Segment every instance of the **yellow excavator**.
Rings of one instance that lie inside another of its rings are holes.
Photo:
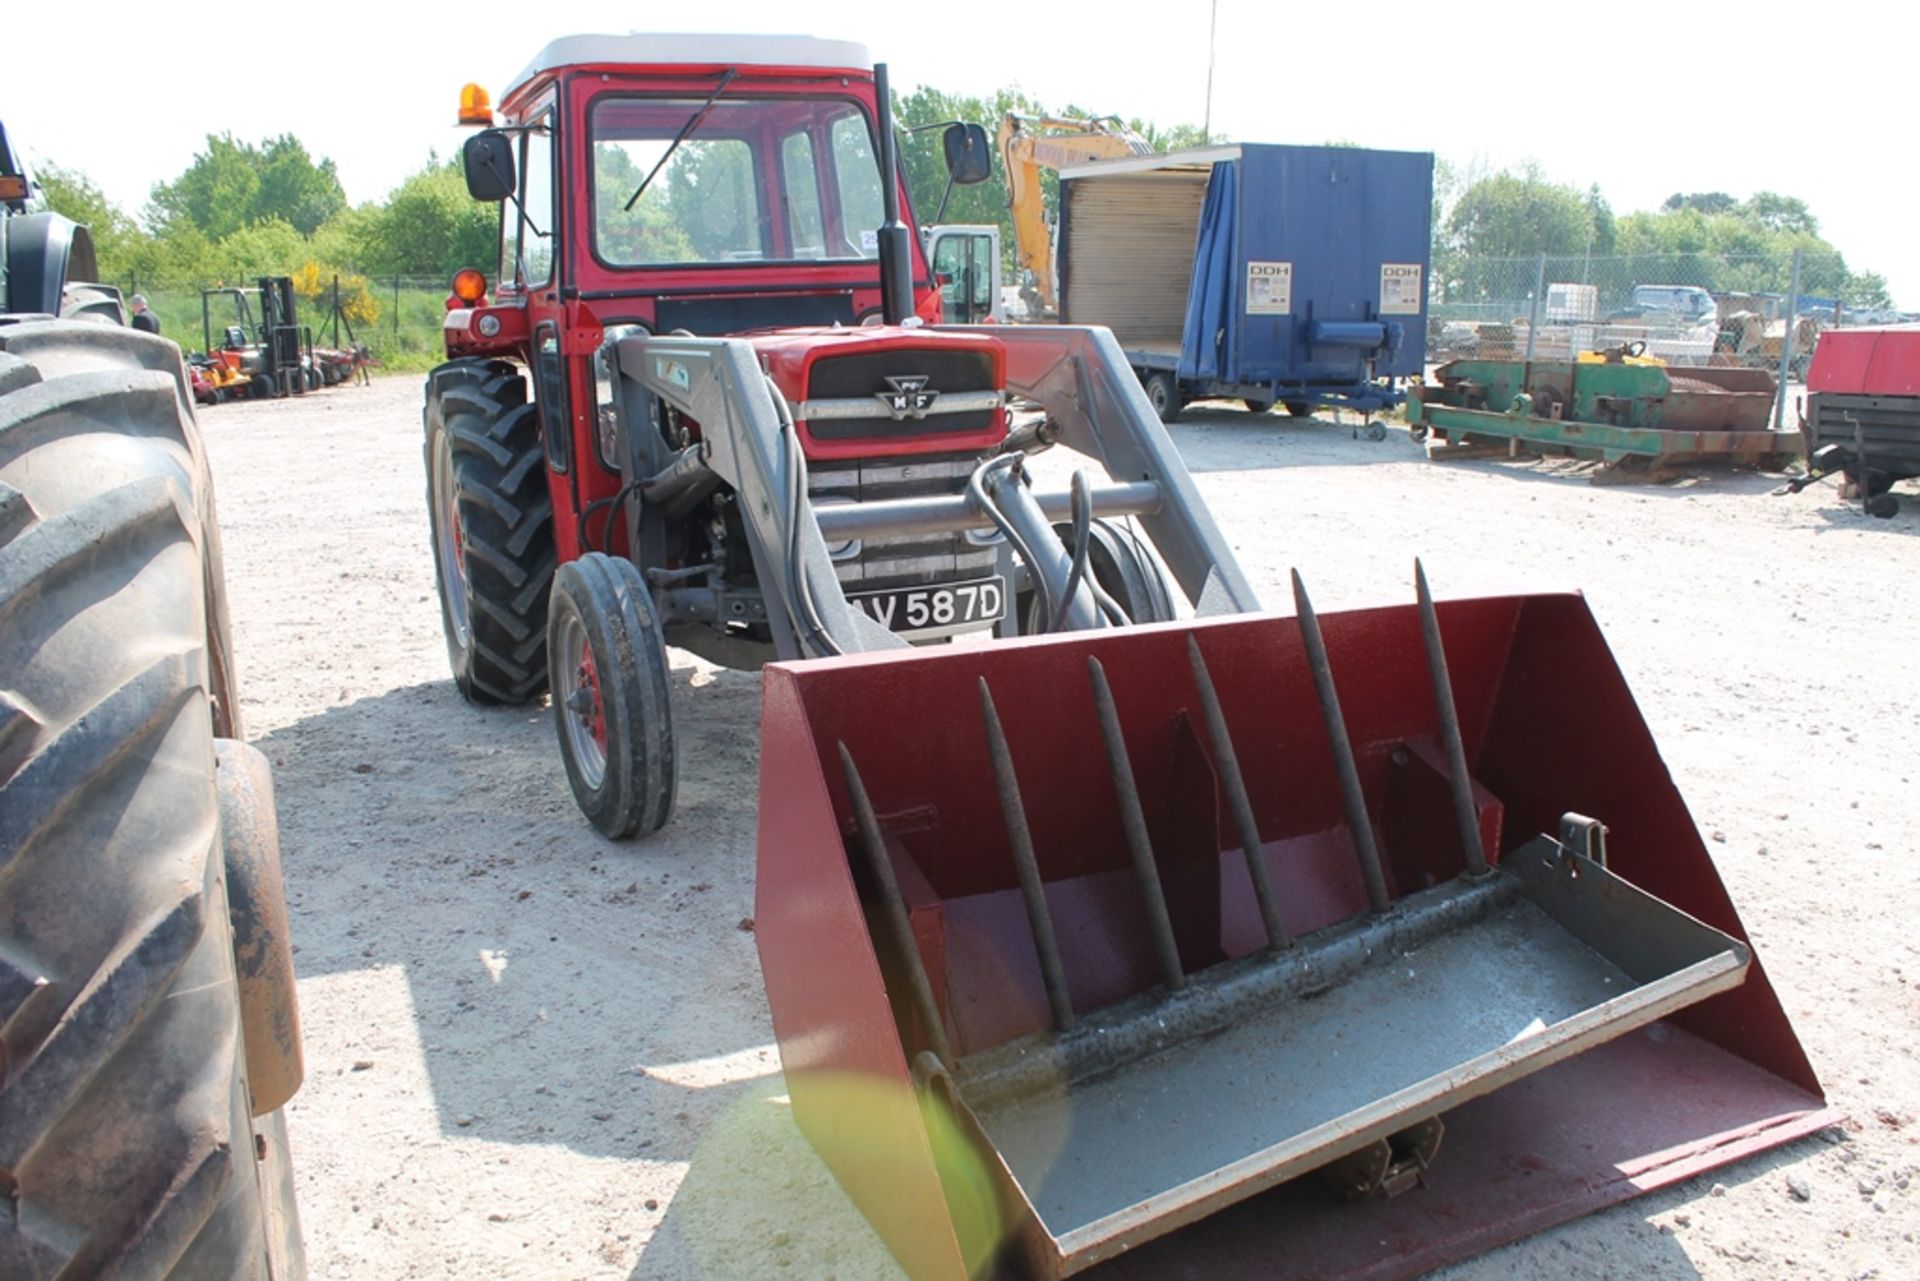
[[[1031,278],[1021,286],[1032,319],[1053,319],[1058,313],[1053,247],[1044,205],[1041,168],[1057,169],[1096,160],[1156,154],[1151,144],[1124,127],[1116,116],[1093,119],[1008,114],[1003,116],[998,135],[1013,224],[1018,264]]]

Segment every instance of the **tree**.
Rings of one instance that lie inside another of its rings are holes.
[[[992,100],[951,94],[923,85],[904,97],[895,94],[894,113],[897,126],[902,131],[900,153],[915,214],[926,225],[934,222],[996,224],[1002,227],[1003,251],[1011,244],[1011,222],[1005,177],[997,148],[991,143],[1004,113],[1034,110],[1031,102],[1012,90],[1002,90]],[[953,122],[982,124],[990,141],[990,178],[985,182],[964,187],[955,185],[949,193],[940,126]],[[944,213],[940,207],[944,194],[947,201]]]
[[[1809,210],[1804,200],[1763,191],[1756,193],[1740,207],[1741,216],[1773,232],[1796,235],[1817,236],[1818,223]]]
[[[216,277],[229,282],[251,282],[262,276],[286,274],[303,260],[308,252],[306,240],[292,224],[276,217],[254,222],[217,242],[210,257]]]
[[[1446,233],[1449,249],[1462,256],[1508,258],[1540,254],[1577,255],[1586,253],[1589,232],[1605,204],[1601,201],[1597,210],[1590,206],[1588,196],[1573,188],[1549,183],[1531,169],[1518,174],[1502,173],[1474,182],[1462,195],[1448,215]],[[1613,221],[1609,211],[1605,218],[1610,229]]]
[[[193,226],[217,241],[255,222],[277,218],[307,236],[347,204],[331,159],[315,164],[302,144],[290,134],[269,140],[261,148],[224,134],[208,136],[206,148],[175,181],[154,186],[148,220],[162,233],[185,224]]]
[[[1693,209],[1707,215],[1714,215],[1732,213],[1738,208],[1739,202],[1730,194],[1723,192],[1707,192],[1703,193],[1674,193],[1661,205],[1661,212],[1674,212],[1684,209]]]
[[[108,281],[124,279],[145,235],[132,219],[111,202],[84,174],[49,163],[38,166],[34,175],[50,208],[88,227],[94,244],[101,276]]]
[[[696,261],[698,257],[684,232],[676,224],[663,196],[651,186],[630,210],[623,209],[624,195],[608,201],[607,193],[631,193],[639,188],[652,164],[642,167],[627,146],[618,141],[598,141],[594,148],[595,190],[602,195],[596,209],[596,250],[612,264],[678,263]],[[813,216],[818,221],[817,196]]]
[[[1853,274],[1845,296],[1852,307],[1879,310],[1890,309],[1892,305],[1885,277],[1880,273],[1868,271]]]
[[[1613,254],[1617,247],[1617,224],[1610,207],[1597,183],[1590,186],[1586,199],[1589,230],[1589,246],[1591,254],[1604,256]]]
[[[499,206],[474,201],[466,190],[464,175],[457,160],[442,162],[430,158],[426,165],[403,182],[366,221],[358,251],[345,265],[379,275],[448,275],[464,266],[490,267],[499,256]]]
[[[255,216],[284,219],[303,235],[310,236],[333,215],[346,208],[346,200],[332,159],[323,157],[316,165],[300,142],[290,134],[269,140],[260,157],[260,179]]]
[[[668,221],[683,232],[692,248],[688,261],[718,262],[744,254],[751,256],[761,253],[760,232],[751,219],[757,204],[752,152],[747,144],[735,138],[709,141],[690,140],[681,145],[656,183],[663,186],[662,206],[669,216]]]

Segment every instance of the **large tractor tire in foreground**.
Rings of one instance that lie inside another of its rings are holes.
[[[527,400],[525,380],[515,366],[501,361],[462,359],[442,364],[429,375],[423,412],[430,526],[450,664],[459,689],[471,703],[520,705],[536,698],[547,688],[547,610],[556,562],[551,505],[535,406]]]
[[[261,960],[257,896],[280,893],[236,872],[232,916],[224,836],[237,826],[216,765],[216,730],[236,732],[208,478],[178,347],[155,337],[93,323],[46,322],[0,328],[0,1194],[0,1277],[284,1278],[302,1275],[280,1105],[298,1080],[297,1060],[248,1064],[242,1007]],[[289,968],[281,965],[281,1043],[295,1046]],[[236,963],[235,926],[252,936]],[[256,821],[271,832],[271,804]]]

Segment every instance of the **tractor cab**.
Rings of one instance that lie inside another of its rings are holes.
[[[573,36],[552,42],[507,88],[497,126],[482,91],[470,86],[463,121],[490,124],[466,146],[469,185],[476,197],[503,201],[497,299],[541,308],[558,294],[587,301],[604,324],[709,336],[796,325],[855,325],[879,318],[878,239],[884,202],[870,60],[859,45],[800,37]],[[921,246],[908,243],[914,314],[937,320],[938,300]]]

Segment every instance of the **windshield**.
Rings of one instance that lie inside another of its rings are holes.
[[[647,98],[610,96],[599,99],[591,109],[594,239],[597,256],[611,267],[757,262],[873,260],[883,210],[879,174],[867,118],[856,103],[840,99],[720,97],[680,147],[667,154],[673,140],[702,107],[703,97]],[[629,210],[626,204],[664,155],[667,159]]]

